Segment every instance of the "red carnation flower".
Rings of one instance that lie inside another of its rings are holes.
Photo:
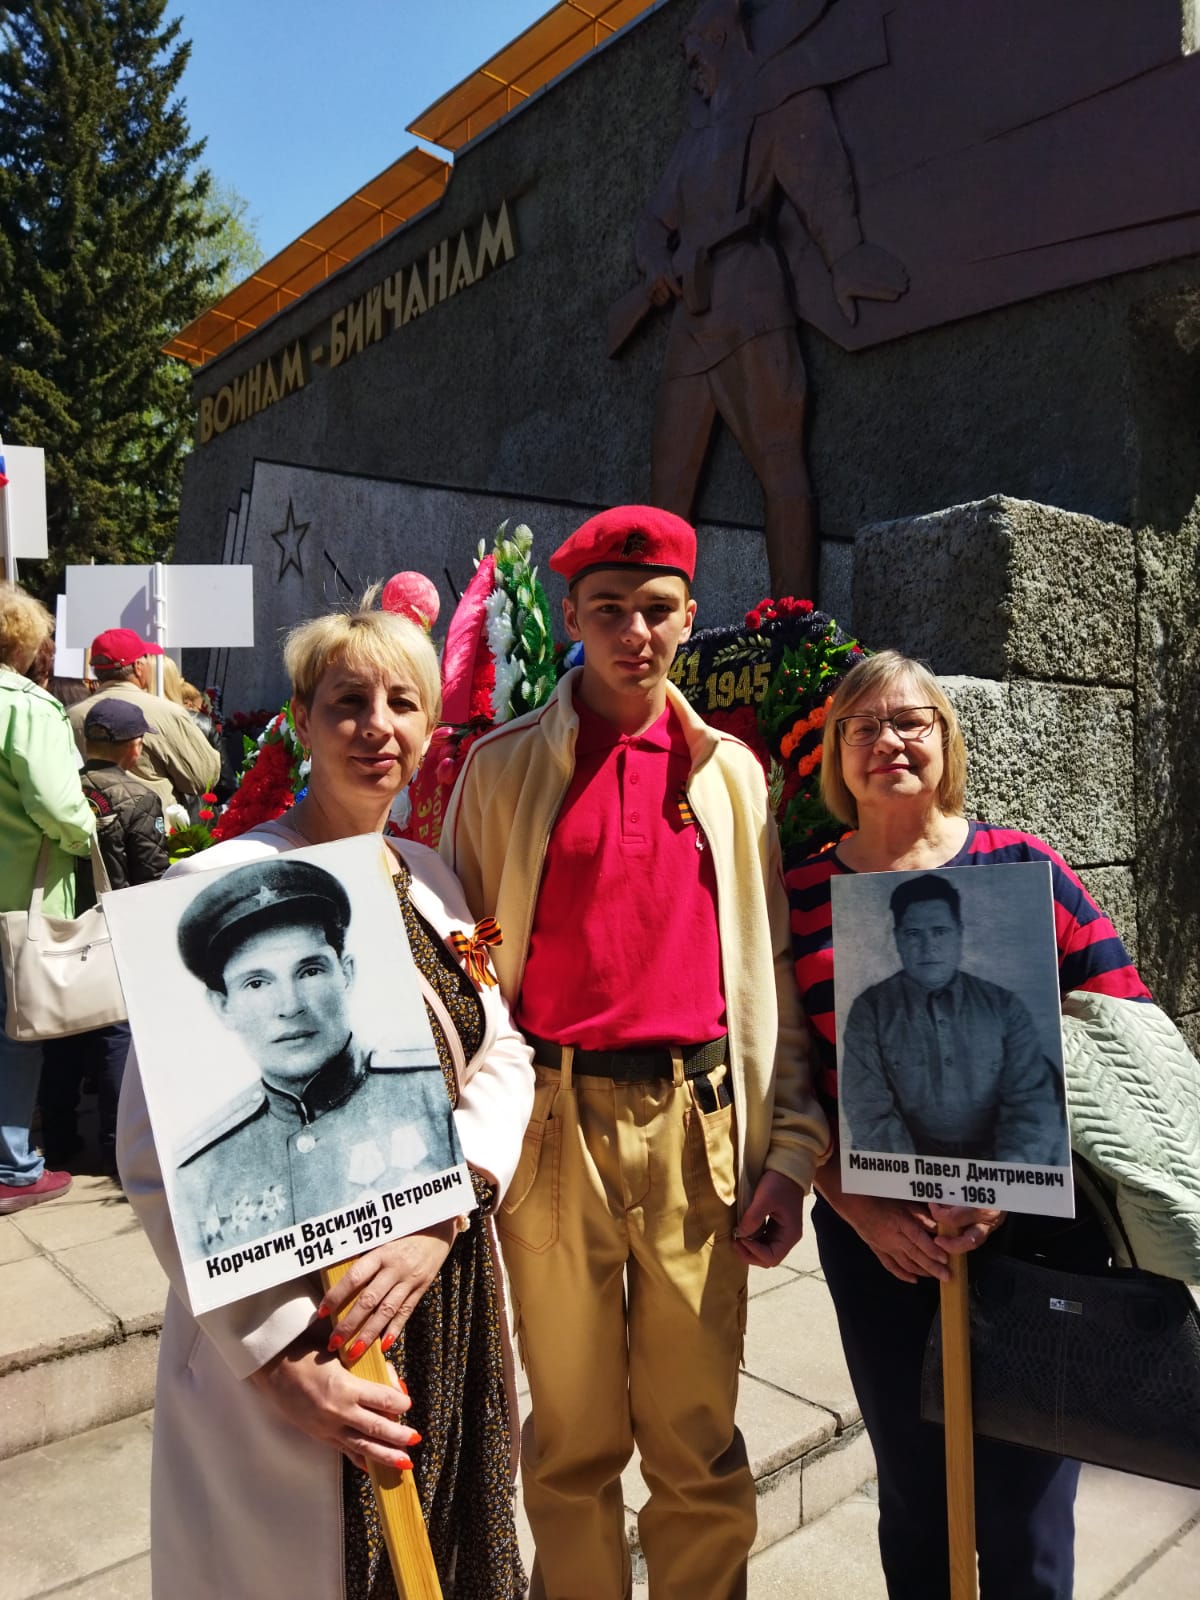
[[[707,713],[705,719],[711,725],[729,733],[743,742],[751,749],[762,766],[765,774],[769,772],[770,756],[762,737],[756,714],[751,707],[734,707],[727,710],[715,710]]]
[[[262,745],[252,767],[246,772],[228,807],[213,828],[214,838],[220,841],[238,836],[263,822],[273,820],[290,807],[294,799],[291,783],[291,755],[282,738],[269,739]]]

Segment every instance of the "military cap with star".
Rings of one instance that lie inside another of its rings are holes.
[[[627,505],[606,510],[587,520],[551,555],[548,565],[571,585],[593,571],[608,569],[634,567],[681,576],[691,583],[696,563],[696,535],[690,524],[677,515],[651,506]]]
[[[186,967],[209,988],[221,988],[225,965],[240,944],[266,927],[311,922],[323,928],[332,947],[341,950],[350,917],[349,899],[342,885],[327,871],[311,863],[282,857],[231,871],[200,892],[184,911],[177,929],[178,949]]]

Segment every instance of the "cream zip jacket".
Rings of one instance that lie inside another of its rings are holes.
[[[738,1144],[739,1210],[744,1210],[764,1169],[776,1170],[806,1189],[830,1147],[828,1124],[812,1090],[808,1034],[796,992],[778,840],[759,763],[743,743],[705,723],[669,682],[668,702],[681,721],[692,756],[687,798],[714,858],[720,944]],[[504,941],[490,952],[505,998],[513,1005],[520,990],[548,839],[572,778],[578,721],[572,694],[582,668],[560,679],[554,698],[544,707],[489,733],[470,749],[448,806],[439,850],[459,878],[474,917],[494,916]],[[586,904],[580,904],[580,919],[586,927]]]

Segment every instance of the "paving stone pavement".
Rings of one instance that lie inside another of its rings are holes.
[[[123,1196],[106,1180],[84,1178],[62,1199],[0,1221],[0,1457],[0,1599],[144,1600],[149,1594],[149,1475],[153,1362],[164,1291],[163,1278]],[[760,1531],[750,1569],[749,1600],[885,1600],[874,1537],[873,1464],[839,1350],[833,1313],[810,1238],[804,1239],[782,1269],[754,1274],[740,1415],[758,1482]],[[1087,1467],[1078,1504],[1078,1600],[1195,1600],[1200,1588],[1200,1493]],[[630,1532],[646,1493],[635,1464],[624,1477]],[[634,1600],[647,1600],[649,1590],[639,1582]],[[272,1600],[261,1588],[252,1600]]]

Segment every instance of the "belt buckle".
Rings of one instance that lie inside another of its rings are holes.
[[[660,1052],[645,1048],[634,1050],[617,1050],[607,1053],[610,1065],[609,1075],[613,1081],[627,1084],[651,1080],[664,1075],[662,1065],[657,1059]]]

